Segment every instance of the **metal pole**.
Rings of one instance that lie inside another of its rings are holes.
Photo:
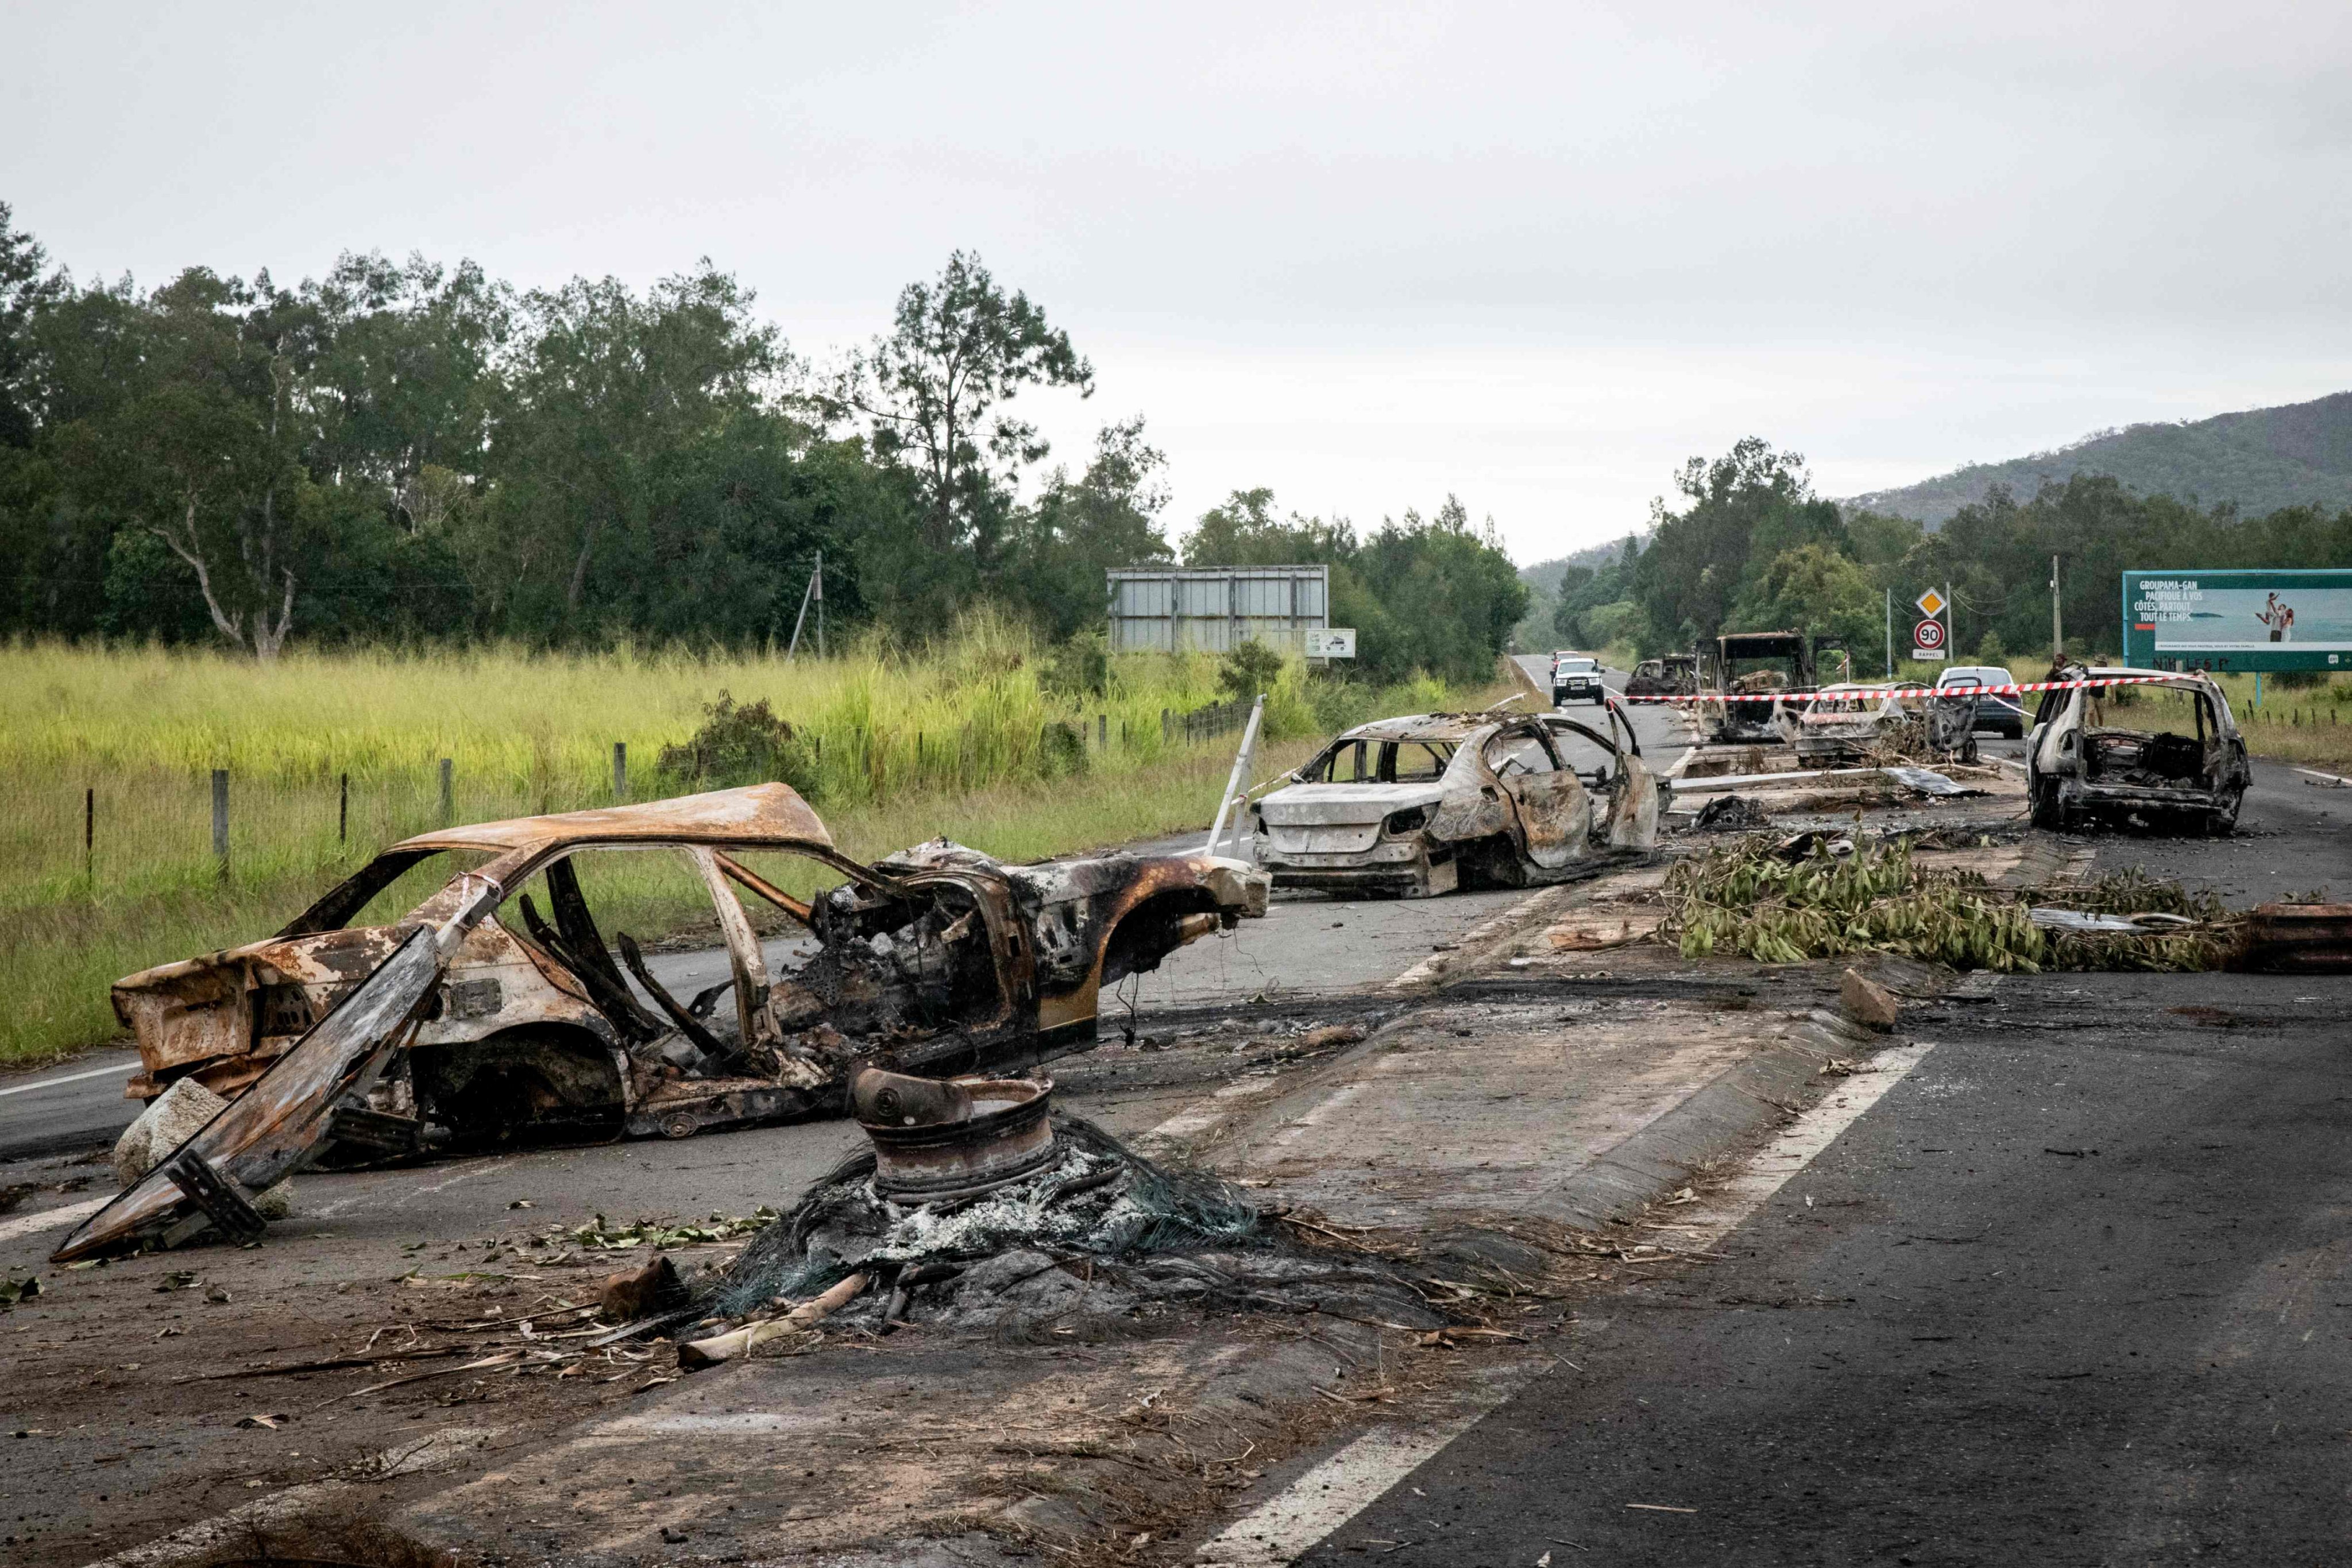
[[[439,761],[440,816],[443,826],[450,824],[454,817],[453,785],[453,759],[446,757]]]
[[[1885,592],[1885,678],[1891,682],[1894,673],[1894,641],[1892,628],[1892,592],[1890,586]]]
[[[614,796],[616,803],[625,803],[628,799],[628,784],[626,746],[625,742],[614,742],[613,748],[613,784]]]
[[[340,775],[339,788],[338,838],[340,846],[348,842],[348,830],[349,773],[345,772]]]
[[[1943,591],[1945,601],[1944,614],[1946,635],[1944,653],[1947,664],[1957,658],[1957,605],[1948,580]]]
[[[94,885],[94,837],[95,795],[94,787],[86,788],[84,844],[85,857],[85,882]]]
[[[817,616],[817,651],[821,660],[825,657],[824,614],[822,550],[816,552],[815,571],[813,581]]]
[[[1244,798],[1265,696],[1261,693],[1256,699],[1248,720],[1244,737],[1203,852],[1212,855],[1216,854],[1229,815],[1234,812],[1238,798]]]
[[[2060,592],[2060,556],[2053,552],[2050,579],[2053,640],[2053,666],[2063,659],[2063,633]]]
[[[810,604],[815,593],[818,580],[817,574],[814,572],[804,590],[803,600],[795,621],[794,628],[787,652],[788,663],[794,658],[807,616]]]
[[[213,848],[219,879],[226,884],[229,877],[228,829],[229,826],[229,773],[227,769],[214,769],[212,773],[212,830]]]

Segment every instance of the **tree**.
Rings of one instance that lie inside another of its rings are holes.
[[[1074,480],[1060,468],[1052,474],[1034,505],[1016,514],[1003,586],[1015,602],[1027,606],[1052,637],[1065,637],[1104,620],[1106,574],[1112,569],[1170,563],[1174,554],[1156,519],[1170,499],[1161,474],[1167,459],[1144,439],[1144,420],[1139,416],[1106,426],[1097,434],[1094,455],[1083,475]]]
[[[887,462],[912,461],[924,490],[924,542],[935,551],[968,550],[984,572],[995,564],[1018,468],[1042,461],[1049,447],[1033,426],[994,410],[1030,386],[1072,386],[1091,396],[1093,368],[1024,293],[1005,294],[976,256],[956,251],[936,283],[909,283],[898,297],[892,333],[877,338],[835,377],[824,405],[835,417],[855,416],[866,424],[875,455]]]
[[[641,298],[611,278],[532,292],[522,301],[523,346],[505,395],[488,458],[495,525],[484,543],[503,557],[509,591],[497,608],[510,627],[543,637],[587,635],[595,629],[604,599],[626,599],[646,564],[647,537],[660,466],[673,455],[719,436],[734,418],[771,412],[774,385],[789,357],[777,329],[752,319],[752,295],[704,259],[697,272],[663,279]],[[612,570],[591,575],[608,547]]]
[[[1680,644],[1717,635],[1756,574],[1784,552],[1815,542],[1843,552],[1847,540],[1836,504],[1814,497],[1801,456],[1777,452],[1759,437],[1748,437],[1713,462],[1695,456],[1677,473],[1675,483],[1689,504],[1680,514],[1668,511],[1663,500],[1653,503],[1653,539],[1638,558],[1633,584],[1656,636]]]
[[[39,343],[36,330],[37,313],[61,298],[69,287],[62,274],[48,272],[46,251],[31,236],[15,229],[11,205],[0,201],[0,448],[21,448],[30,446],[39,419],[41,380],[38,366]]]
[[[1880,598],[1865,573],[1843,554],[1812,542],[1776,555],[1739,601],[1735,612],[1741,626],[1751,629],[1796,630],[1842,638],[1851,647],[1866,647],[1882,628]]]

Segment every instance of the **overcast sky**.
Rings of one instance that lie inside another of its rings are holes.
[[[1133,6],[12,6],[0,39],[0,200],[76,274],[160,281],[189,263],[291,280],[353,248],[472,258],[523,286],[609,272],[639,286],[707,255],[750,283],[800,353],[821,362],[884,324],[898,288],[966,247],[1067,328],[1099,372],[1097,395],[1022,400],[1076,462],[1097,424],[1139,411],[1171,459],[1177,527],[1234,488],[1268,484],[1285,507],[1375,521],[1455,491],[1528,563],[1636,527],[1680,460],[1753,433],[1806,454],[1825,493],[1853,494],[2065,442],[2097,427],[2303,399],[2351,386],[2352,8],[2337,3],[1843,5],[1192,5]]]

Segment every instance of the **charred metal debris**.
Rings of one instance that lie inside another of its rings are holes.
[[[59,1262],[211,1229],[242,1237],[259,1233],[248,1197],[319,1159],[352,1163],[530,1142],[693,1132],[838,1110],[851,1073],[868,1063],[928,1075],[1035,1065],[1095,1040],[1099,993],[1188,942],[1265,912],[1268,879],[1249,863],[1205,856],[1104,855],[1013,867],[940,838],[866,867],[838,854],[821,821],[790,787],[772,784],[656,803],[446,829],[397,844],[268,940],[127,976],[113,990],[117,1013],[137,1037],[143,1066],[128,1092],[142,1099],[188,1079],[230,1100],[183,1146],[67,1240]],[[681,856],[709,897],[730,976],[688,998],[673,994],[627,932],[608,946],[575,866],[600,853],[651,851]],[[441,889],[386,924],[353,925],[371,901],[437,856],[455,862]],[[842,880],[812,900],[797,900],[749,861],[765,854],[813,861]],[[774,967],[742,899],[779,911],[802,935]]]

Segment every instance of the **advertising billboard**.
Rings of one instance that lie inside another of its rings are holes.
[[[2121,575],[2126,663],[2134,667],[2243,671],[2352,669],[2352,570],[2273,570],[2127,572]]]

